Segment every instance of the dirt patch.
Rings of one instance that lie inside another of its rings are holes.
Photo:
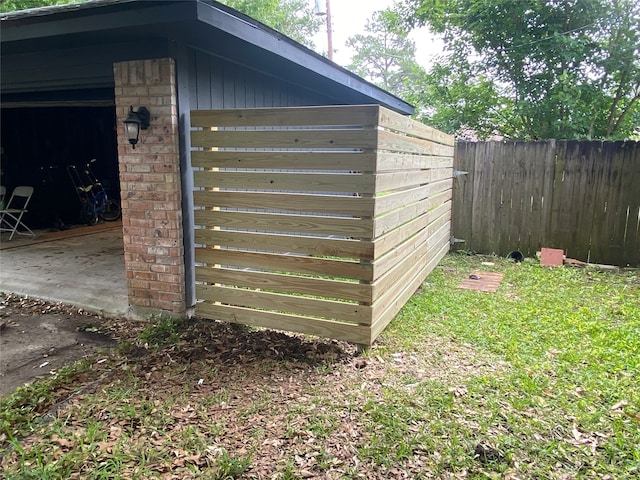
[[[118,340],[125,331],[126,327],[125,321],[106,318],[73,306],[52,303],[10,294],[0,294],[0,397],[10,393],[17,387],[53,374],[61,367],[102,351],[115,348]]]

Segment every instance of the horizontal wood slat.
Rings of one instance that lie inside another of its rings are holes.
[[[391,230],[384,234],[376,235],[374,242],[374,258],[378,258],[410,236],[415,234],[428,225],[442,216],[447,216],[451,219],[451,203],[445,199],[435,197],[429,200],[437,206],[404,223],[399,223],[399,227],[392,230],[385,227],[388,224],[382,225],[381,231]],[[450,199],[450,193],[444,191],[441,195],[447,195]]]
[[[437,222],[430,228],[428,227],[395,249],[386,254],[375,262],[375,274],[374,281],[382,278],[385,274],[404,261],[409,258],[413,258],[415,263],[428,249],[433,247],[436,243],[446,240],[448,243],[450,236],[450,220],[445,218],[445,221]],[[406,270],[407,264],[402,270]]]
[[[238,229],[248,229],[294,233],[305,233],[311,235],[332,235],[340,237],[372,238],[373,232],[373,219],[358,217],[344,217],[286,214],[262,213],[215,210],[203,210],[194,211],[195,225],[223,227]]]
[[[277,172],[243,172],[213,171],[195,171],[194,176],[195,186],[208,188],[268,190],[326,192],[343,192],[367,194],[373,194],[376,190],[375,183],[377,178],[371,174],[324,174]]]
[[[449,250],[449,242],[441,244],[436,252],[430,257],[425,257],[423,262],[418,263],[423,266],[418,273],[411,278],[407,278],[407,283],[398,282],[398,285],[402,285],[404,288],[396,294],[396,301],[392,304],[383,312],[375,316],[371,332],[371,336],[374,340],[393,319],[403,306],[411,297],[424,280],[446,254]]]
[[[336,338],[349,342],[366,345],[371,344],[370,327],[366,325],[359,325],[309,317],[284,314],[247,308],[219,305],[206,302],[196,304],[195,313],[200,316],[230,322],[302,333],[332,338]]]
[[[399,152],[405,152],[419,154],[425,154],[441,156],[453,156],[454,151],[454,147],[452,146],[429,142],[418,138],[398,134],[394,132],[384,131],[378,131],[378,149]]]
[[[447,235],[450,231],[451,225],[449,221],[431,235],[426,244],[420,246],[409,255],[403,258],[397,263],[381,277],[376,279],[372,286],[372,299],[374,303],[387,291],[393,287],[396,283],[401,282],[403,275],[415,265],[420,264],[420,260],[429,250],[438,251],[442,245],[448,246],[449,242],[449,236]]]
[[[330,279],[306,277],[259,271],[254,271],[223,268],[198,266],[196,270],[196,278],[197,282],[215,283],[243,287],[248,287],[279,292],[297,293],[367,303],[371,301],[371,286],[363,283],[355,283]]]
[[[278,169],[317,170],[371,172],[376,171],[376,155],[372,153],[348,152],[334,152],[320,151],[308,152],[298,151],[294,152],[282,151],[275,151],[238,152],[232,151],[191,151],[192,166],[209,169],[215,168],[238,169]],[[447,157],[434,157],[444,159],[430,161],[428,168],[448,167],[452,159],[444,160]],[[419,165],[412,168],[421,168]]]
[[[332,215],[347,215],[363,217],[373,217],[374,198],[350,196],[279,193],[245,192],[225,192],[200,190],[194,192],[194,202],[196,206],[212,208],[216,207],[227,208],[250,209],[269,211],[311,212]]]
[[[439,156],[419,154],[408,154],[396,153],[385,151],[381,151],[377,153],[377,172],[384,172],[398,170],[408,170],[434,168],[453,168],[453,156]]]
[[[375,175],[375,192],[384,192],[397,189],[405,188],[451,178],[452,176],[452,169],[448,168],[436,168],[427,170],[413,170],[398,172],[382,173]]]
[[[317,275],[370,281],[373,275],[371,265],[360,263],[305,256],[296,256],[281,254],[220,249],[196,248],[195,253],[196,262],[258,269],[265,270]]]
[[[371,320],[371,307],[367,306],[324,299],[312,298],[224,286],[204,285],[197,285],[197,295],[199,299],[236,306],[264,309],[284,313],[294,314],[340,320],[354,323],[369,324]]]
[[[344,258],[352,258],[373,259],[373,242],[345,239],[323,238],[293,235],[273,234],[254,232],[219,230],[197,229],[195,233],[195,240],[197,244],[260,250],[267,248],[271,251],[287,253],[302,253],[310,255],[339,257]]]
[[[281,108],[232,109],[208,111],[191,111],[191,127],[227,126],[232,127],[244,127],[259,126],[263,127],[304,126],[338,126],[342,125],[351,126],[377,126],[379,106],[375,105],[359,105],[346,108],[341,106],[299,107],[286,108],[286,115]]]
[[[377,145],[377,131],[372,129],[365,130],[358,129],[356,130],[287,130],[265,131],[191,131],[191,141],[192,145],[208,148],[236,148],[240,149],[261,148],[275,148],[304,149],[308,148],[323,149],[374,149]]]
[[[331,337],[370,345],[447,251],[451,230],[453,137],[375,105],[223,110],[191,112],[191,133],[191,160],[194,171],[194,200],[197,315],[229,321]]]
[[[375,198],[375,216],[377,217],[397,208],[401,208],[408,204],[416,202],[433,196],[448,190],[452,189],[452,183],[451,179],[447,179],[434,182],[424,185],[404,190],[398,191]]]
[[[381,109],[379,116],[379,125],[384,128],[394,130],[429,141],[450,146],[455,146],[455,137],[437,130],[422,123],[416,122],[409,118],[387,109]]]

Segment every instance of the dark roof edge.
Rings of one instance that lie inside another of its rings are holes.
[[[294,40],[248,16],[214,0],[191,0],[187,2],[196,7],[195,20],[225,32],[296,65],[328,80],[355,91],[403,114],[412,114],[416,111],[412,105],[362,78]],[[135,4],[157,7],[161,5],[180,4],[180,0],[88,0],[83,2],[28,9],[4,14],[0,14],[0,20],[20,22],[25,19],[36,19],[47,22],[46,16],[68,13],[74,18],[72,14],[108,6]],[[194,14],[184,10],[179,10],[187,16]],[[154,20],[146,19],[150,24]],[[34,29],[34,34],[39,31]]]

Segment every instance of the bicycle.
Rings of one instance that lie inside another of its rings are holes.
[[[67,165],[67,171],[75,189],[81,204],[80,218],[82,222],[88,225],[95,225],[101,219],[108,221],[113,221],[118,220],[121,216],[121,207],[116,201],[108,197],[107,192],[92,170],[91,165],[98,160],[92,159],[80,169],[75,165]]]

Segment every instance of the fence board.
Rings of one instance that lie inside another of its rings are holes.
[[[404,290],[405,286],[429,263],[435,254],[448,245],[448,236],[450,225],[446,223],[432,233],[425,243],[420,245],[409,255],[401,259],[393,268],[388,271],[388,274],[381,277],[374,282],[374,308],[375,316],[384,312],[390,304],[394,302],[400,292]]]
[[[320,275],[330,277],[338,277],[368,281],[373,280],[373,271],[370,265],[366,264],[305,256],[296,256],[281,254],[220,249],[196,248],[195,253],[196,262],[217,265],[233,266],[275,271],[283,271],[304,274]]]
[[[377,170],[381,172],[396,170],[405,170],[427,168],[453,168],[453,156],[436,156],[414,154],[410,155],[383,151],[377,153]],[[364,153],[360,155],[366,155]]]
[[[377,337],[396,315],[413,294],[414,291],[419,287],[426,276],[430,273],[449,250],[449,241],[443,243],[437,251],[430,257],[426,257],[423,262],[416,263],[423,267],[411,278],[408,274],[405,282],[398,282],[397,284],[403,287],[401,291],[397,293],[395,302],[389,305],[388,309],[375,316],[375,321],[372,327],[372,333],[373,339]]]
[[[194,181],[197,186],[208,188],[233,189],[277,190],[284,191],[311,191],[316,193],[323,192],[356,192],[362,194],[373,194],[376,190],[377,177],[370,174],[320,174],[314,173],[262,172],[244,171],[240,172],[232,171],[195,171],[194,176]]]
[[[314,148],[318,149],[329,148],[352,149],[374,149],[378,146],[377,131],[372,129],[357,129],[349,130],[345,129],[327,130],[296,130],[264,131],[249,130],[245,131],[214,131],[204,130],[191,132],[191,140],[193,144],[206,148],[239,148],[243,149],[258,148],[296,148],[301,149]]]
[[[409,189],[395,192],[376,197],[374,214],[376,217],[395,209],[400,208],[410,203],[413,203],[436,195],[447,190],[451,189],[451,179],[447,179],[430,183],[431,184],[416,187]]]
[[[191,127],[206,127],[217,126],[236,127],[259,126],[263,127],[304,126],[324,125],[331,126],[345,125],[350,126],[373,126],[378,124],[378,107],[373,105],[358,105],[347,108],[339,106],[299,107],[289,107],[285,116],[282,112],[282,108],[235,109],[191,111]]]
[[[454,236],[466,240],[464,248],[480,252],[507,255],[510,251],[519,250],[528,256],[534,256],[541,247],[561,248],[570,256],[584,261],[621,265],[640,265],[640,232],[638,217],[640,209],[640,153],[638,142],[560,141],[551,140],[539,142],[459,142],[456,146],[455,169],[469,172],[468,178],[460,177],[455,182],[453,207]]]
[[[294,235],[270,234],[259,232],[195,229],[195,240],[196,244],[213,245],[222,245],[236,248],[262,250],[268,245],[269,250],[287,253],[301,253],[310,255],[327,256],[349,258],[373,259],[373,242],[348,239],[339,239],[323,237],[314,237]]]
[[[426,140],[445,145],[454,146],[455,140],[453,136],[437,130],[424,124],[416,122],[407,117],[386,109],[381,109],[379,116],[379,124],[381,127],[397,131]]]
[[[447,250],[451,229],[453,138],[378,106],[336,107],[192,112],[192,165],[194,169],[194,199],[197,314],[218,319],[332,337],[370,345]]]
[[[371,321],[371,306],[322,299],[303,297],[263,291],[222,286],[199,284],[197,288],[197,297],[202,300],[243,307],[265,309],[285,313],[341,320],[354,323],[367,324]]]
[[[447,191],[429,200],[438,206],[406,222],[398,223],[398,227],[392,230],[385,225],[381,225],[380,232],[386,232],[379,235],[374,242],[374,257],[378,258],[396,246],[404,240],[415,234],[437,219],[446,214],[451,218],[451,205],[450,201],[451,191]]]
[[[394,132],[386,131],[378,131],[377,147],[380,149],[398,152],[405,152],[419,154],[426,154],[440,156],[453,156],[454,147],[452,146],[429,142],[421,139],[399,134]]]
[[[198,190],[194,192],[194,202],[199,206],[210,208],[214,207],[298,212],[311,212],[337,215],[370,216],[373,209],[374,202],[373,198],[350,196],[328,196],[307,194],[246,192],[211,191]]]
[[[245,151],[241,152],[233,151],[192,151],[191,156],[192,166],[208,169],[216,168],[239,169],[291,169],[294,164],[296,170],[326,170],[372,172],[376,169],[376,154],[362,152],[355,156],[352,152],[301,152],[279,151]],[[447,167],[446,157],[437,157],[442,160],[432,160],[428,165],[422,156],[422,165],[427,164],[430,168]],[[447,160],[452,163],[452,157]]]
[[[330,235],[361,238],[369,238],[373,229],[373,219],[369,218],[305,215],[245,212],[214,210],[203,210],[194,211],[195,224],[205,226],[214,225],[220,227],[239,229],[248,229],[276,231],[288,233],[304,233],[312,235]]]
[[[475,149],[478,143],[466,142],[457,142],[455,149],[455,169],[466,173],[456,177],[453,184],[454,193],[452,203],[452,216],[454,237],[462,241],[463,248],[469,248],[472,244],[471,240],[472,232],[472,213],[474,209],[473,200],[473,176],[475,157]]]
[[[305,277],[260,271],[230,269],[219,267],[206,267],[200,266],[196,268],[199,280],[208,283],[214,283],[276,291],[310,295],[361,302],[367,302],[370,298],[370,289],[367,284],[342,281],[331,279]]]
[[[640,142],[628,142],[624,149],[624,168],[622,176],[623,180],[622,186],[620,190],[620,196],[616,206],[616,210],[621,212],[620,217],[625,219],[623,228],[618,229],[618,238],[622,238],[622,248],[620,252],[620,258],[626,259],[627,264],[636,265],[640,265],[640,187],[640,167],[638,166],[640,155]],[[614,251],[619,250],[614,247]]]
[[[370,326],[358,325],[310,317],[285,314],[248,308],[219,305],[208,302],[202,302],[197,305],[196,310],[199,315],[232,323],[238,323],[274,329],[285,330],[339,339],[358,344],[369,344],[371,340]]]

